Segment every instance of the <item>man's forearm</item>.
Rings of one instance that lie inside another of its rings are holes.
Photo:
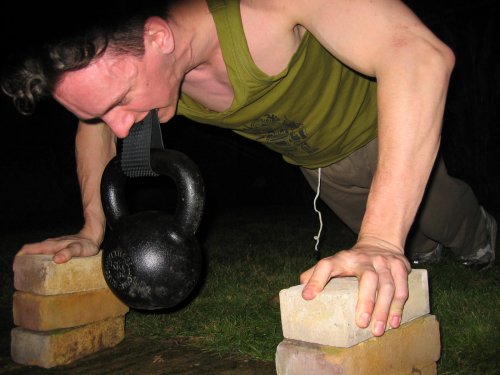
[[[428,51],[424,61],[414,57],[414,64],[401,64],[385,76],[378,77],[379,87],[378,101],[379,107],[379,156],[377,168],[369,195],[366,212],[360,232],[360,238],[367,237],[383,239],[402,251],[406,238],[419,206],[439,147],[441,127],[448,82],[453,64],[453,58],[446,48],[437,53],[430,50],[429,46],[423,46],[422,52]],[[413,60],[410,53],[406,60]]]
[[[109,128],[104,123],[96,124],[87,124],[80,121],[78,128],[76,139],[76,149],[77,171],[81,192],[84,219],[85,223],[82,230],[88,236],[100,244],[103,240],[105,229],[105,218],[101,203],[100,188],[100,183],[103,172],[107,164],[116,155],[116,139]]]

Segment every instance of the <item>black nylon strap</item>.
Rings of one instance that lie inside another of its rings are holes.
[[[158,176],[159,174],[152,170],[150,160],[150,149],[155,148],[164,149],[163,143],[157,110],[151,110],[145,119],[131,127],[129,134],[123,141],[121,157],[121,166],[122,170],[127,177],[135,177]]]

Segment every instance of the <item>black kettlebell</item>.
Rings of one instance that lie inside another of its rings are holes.
[[[127,178],[121,169],[119,157],[115,157],[107,166],[103,174],[101,184],[101,196],[104,210],[110,230],[107,235],[102,257],[104,276],[111,290],[126,304],[133,308],[149,310],[174,307],[189,296],[199,281],[202,267],[202,256],[195,234],[201,220],[204,197],[204,189],[201,175],[197,167],[186,155],[173,150],[151,149],[151,168],[160,175],[166,175],[174,180],[178,193],[178,200],[175,215],[160,211],[144,211],[131,214],[126,204],[125,189]]]

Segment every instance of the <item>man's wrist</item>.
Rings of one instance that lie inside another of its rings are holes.
[[[363,248],[368,247],[381,249],[388,250],[400,254],[404,254],[404,246],[399,244],[395,244],[382,238],[375,235],[371,235],[365,234],[360,233],[357,240],[355,247],[359,248]]]
[[[104,238],[105,231],[105,227],[106,223],[104,219],[92,219],[85,217],[85,223],[83,227],[80,232],[83,236],[94,242],[99,246],[102,242]]]

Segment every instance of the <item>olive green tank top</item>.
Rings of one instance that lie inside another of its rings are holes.
[[[215,22],[223,57],[234,93],[234,98],[230,108],[222,112],[208,110],[185,94],[181,94],[177,113],[194,121],[230,129],[245,137],[259,142],[271,149],[282,154],[285,161],[309,168],[323,167],[344,158],[376,137],[376,83],[354,72],[336,59],[308,32],[304,35],[300,45],[285,70],[273,77],[263,73],[255,64],[250,54],[241,21],[239,0],[207,0]]]

